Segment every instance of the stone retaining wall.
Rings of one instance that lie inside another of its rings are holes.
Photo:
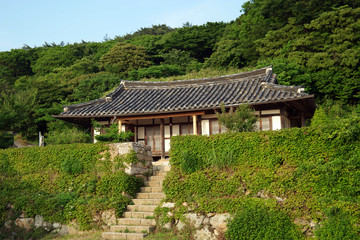
[[[129,154],[133,151],[136,153],[136,156],[139,161],[136,163],[125,164],[125,172],[131,175],[133,175],[144,180],[146,180],[148,176],[152,174],[153,170],[152,161],[152,157],[151,148],[140,143],[130,142],[125,143],[113,143],[109,144],[110,159],[113,160],[118,156]],[[69,234],[82,233],[76,229],[78,229],[76,222],[74,221],[67,225],[59,223],[52,223],[44,221],[42,216],[38,215],[32,218],[26,218],[23,212],[14,222],[8,221],[5,224],[9,229],[13,223],[19,227],[24,228],[28,230],[32,229],[33,227],[37,228],[42,227],[46,230],[62,234]],[[95,221],[104,223],[103,228],[105,229],[112,225],[116,224],[115,209],[111,209],[105,211],[94,220]],[[12,212],[12,207],[9,207],[9,213]]]

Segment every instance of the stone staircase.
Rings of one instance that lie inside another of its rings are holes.
[[[157,162],[153,162],[153,176],[149,177],[147,182],[145,182],[145,187],[142,187],[140,193],[137,194],[137,198],[133,199],[134,205],[128,205],[126,210],[123,215],[123,218],[117,219],[117,225],[111,226],[109,232],[102,233],[102,239],[120,239],[133,240],[142,239],[155,229],[154,210],[160,203],[164,195],[162,191],[162,183],[165,178],[166,173],[170,170],[169,160],[161,160]]]

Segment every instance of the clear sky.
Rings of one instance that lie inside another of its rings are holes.
[[[228,22],[237,18],[241,13],[242,5],[246,0],[153,0],[49,0],[0,0],[0,51],[7,51],[14,48],[21,48],[25,43],[31,47],[41,46],[46,42],[59,44],[62,40],[66,43],[71,43],[84,41],[99,42],[103,41],[106,35],[110,38],[134,32],[142,27],[151,27],[152,25],[165,24],[171,27],[181,27],[184,23],[189,22],[194,25],[201,25],[206,23],[219,21]]]

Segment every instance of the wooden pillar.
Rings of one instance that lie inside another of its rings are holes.
[[[118,120],[118,131],[119,133],[122,132],[122,121],[120,120]]]
[[[301,127],[305,127],[305,115],[302,111],[301,116]]]
[[[193,135],[198,135],[197,126],[197,115],[195,115],[191,116],[193,117]]]
[[[162,117],[160,120],[161,125],[160,123],[160,129],[161,145],[161,158],[164,159],[165,159],[165,140],[164,133],[165,135],[164,126],[164,120]]]

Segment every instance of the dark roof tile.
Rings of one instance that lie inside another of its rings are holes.
[[[250,104],[291,99],[301,98],[309,95],[304,93],[302,88],[276,85],[276,75],[272,73],[271,67],[266,67],[261,69],[249,72],[218,77],[166,82],[122,81],[119,87],[109,94],[104,98],[80,104],[76,104],[67,106],[68,111],[62,113],[61,117],[116,115],[123,115],[161,113],[191,109],[196,110],[218,107],[223,103],[228,106],[235,106],[246,102]]]

